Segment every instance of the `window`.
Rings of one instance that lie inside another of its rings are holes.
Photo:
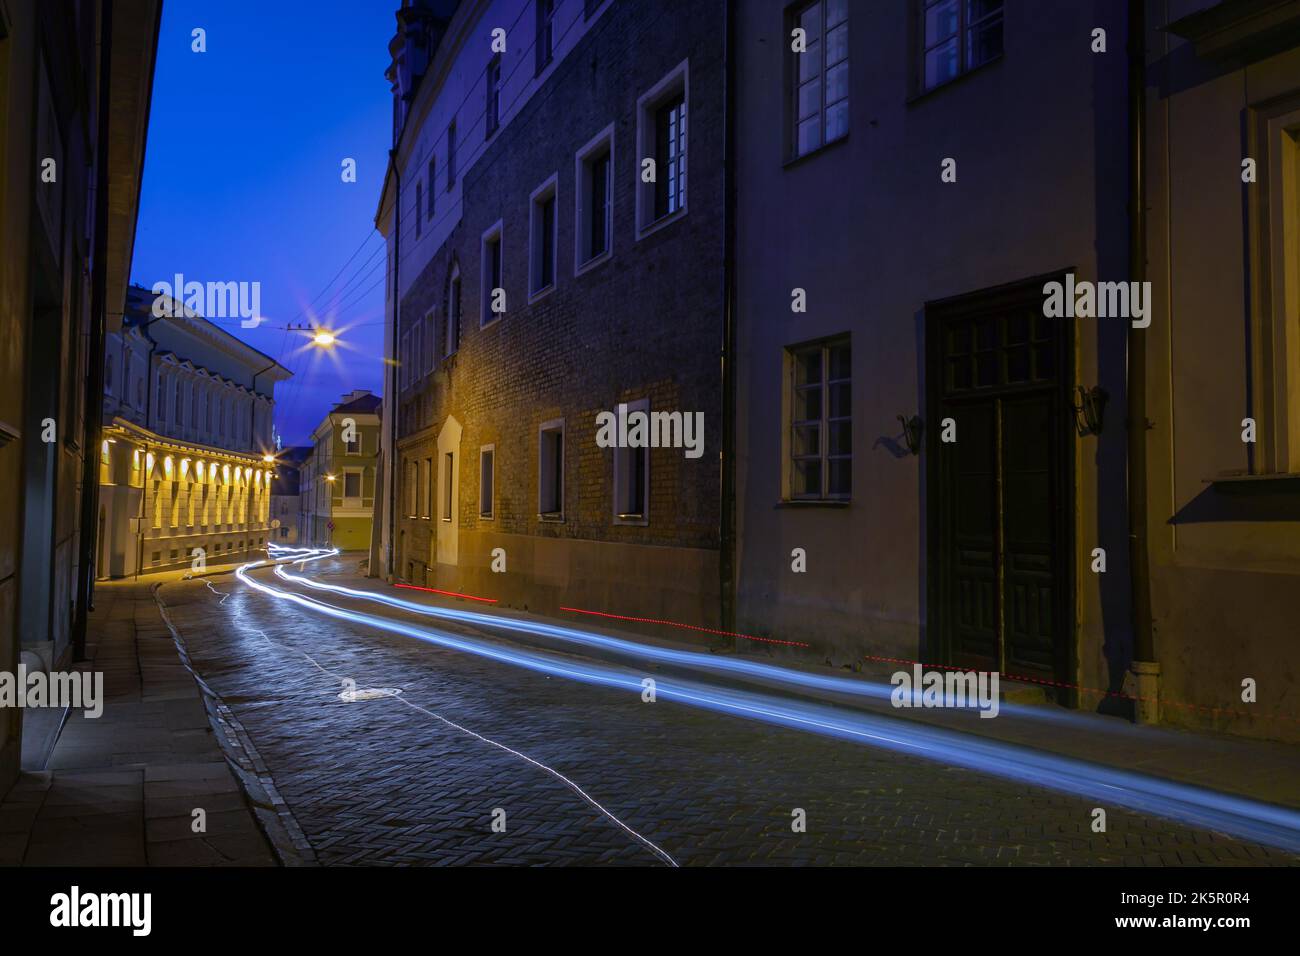
[[[562,419],[544,423],[539,430],[539,516],[544,519],[559,520],[563,519],[564,483],[564,423]]]
[[[1262,279],[1258,296],[1252,296],[1250,366],[1254,371],[1250,392],[1251,415],[1259,424],[1257,442],[1245,444],[1250,474],[1300,475],[1300,341],[1297,305],[1300,301],[1300,164],[1300,95],[1293,93],[1250,109],[1249,154],[1257,158],[1261,201],[1251,205],[1252,262]]]
[[[613,125],[611,124],[577,153],[575,165],[576,196],[575,233],[575,273],[606,254],[611,250],[612,230],[612,171]]]
[[[358,499],[361,497],[362,475],[360,471],[354,470],[346,470],[343,477],[343,495],[345,499]]]
[[[422,365],[425,374],[432,372],[437,344],[436,330],[437,326],[437,310],[435,306],[429,309],[424,315],[423,324],[428,331],[424,337],[424,350],[422,355],[413,356],[413,361]]]
[[[183,398],[182,383],[179,378],[174,381],[174,421],[178,427],[183,425]]]
[[[448,451],[444,456],[443,487],[443,501],[442,520],[448,522],[452,521],[453,507],[454,459],[454,453]]]
[[[556,0],[536,0],[535,68],[535,74],[539,74],[551,63],[553,56],[554,30],[554,21]]]
[[[789,72],[791,78],[792,156],[802,156],[842,137],[848,133],[848,0],[816,0],[797,9],[792,18],[792,27],[804,30],[805,48],[801,51],[791,51],[789,55],[792,59]]]
[[[479,516],[484,519],[492,519],[494,515],[494,445],[487,445],[480,448],[480,479],[479,502]]]
[[[199,388],[196,382],[191,385],[191,426],[196,429],[199,425]]]
[[[489,61],[486,72],[485,139],[490,138],[499,128],[500,117],[499,113],[500,99],[501,69],[501,59],[498,53]]]
[[[405,463],[406,481],[406,512],[408,518],[418,518],[418,504],[417,497],[419,485],[418,480],[418,468],[416,460],[409,460]]]
[[[647,160],[653,160],[653,182],[646,183],[643,176],[638,176],[637,207],[638,238],[663,222],[684,212],[687,206],[688,78],[685,61],[638,100],[637,165],[639,173],[645,170]]]
[[[851,442],[851,354],[848,340],[841,340],[795,349],[790,352],[792,372],[791,392],[789,497],[796,499],[847,500],[851,494],[852,447]]]
[[[481,240],[481,264],[480,327],[484,327],[504,315],[505,301],[503,288],[502,261],[503,250],[502,241],[502,221],[500,219],[484,233]],[[502,290],[498,296],[497,290]]]
[[[356,434],[352,441],[344,440],[344,453],[350,455],[357,455],[361,454],[362,442],[360,434]]]
[[[457,137],[456,124],[454,118],[449,125],[447,132],[447,191],[450,192],[454,186],[457,173],[456,160]]]
[[[553,175],[549,181],[534,192],[531,198],[530,231],[530,294],[536,296],[550,289],[555,284],[557,233],[556,211],[557,195],[557,177]]]
[[[656,109],[655,118],[655,142],[656,180],[654,184],[654,219],[659,219],[678,211],[685,205],[686,169],[686,108],[684,95],[679,94]]]
[[[426,333],[426,323],[421,319],[416,321],[412,332],[411,353],[409,357],[411,364],[411,382],[415,383],[421,379],[423,363],[421,359],[424,351],[424,340]],[[431,336],[435,333],[430,328],[427,333]]]
[[[438,497],[437,490],[438,472],[434,471],[432,458],[425,458],[425,471],[424,492],[426,495],[425,501],[429,501],[429,506],[425,510],[424,515],[428,516],[433,514],[433,499]]]
[[[448,284],[445,332],[445,347],[444,356],[450,356],[458,350],[461,316],[461,280],[458,265],[453,265]]]
[[[433,219],[435,210],[436,182],[436,155],[431,155],[427,165],[428,197],[426,207],[426,218],[430,221]]]
[[[919,32],[921,37],[922,55],[920,82],[922,91],[937,87],[1000,56],[1003,49],[1003,29],[1002,0],[921,0],[921,22]]]
[[[423,184],[417,181],[416,186],[415,209],[415,236],[417,239],[421,237],[422,231],[423,196]]]
[[[419,516],[426,519],[430,517],[431,497],[429,489],[429,478],[431,467],[431,459],[426,458],[418,462],[417,484],[418,512]]]
[[[160,372],[158,375],[156,385],[156,416],[159,422],[166,420],[166,377]]]
[[[614,489],[614,516],[617,523],[645,524],[648,518],[648,481],[649,457],[647,448],[615,447],[613,475]],[[627,403],[627,414],[637,411],[649,414],[649,400],[643,399]]]

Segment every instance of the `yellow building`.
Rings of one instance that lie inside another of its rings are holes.
[[[304,513],[300,539],[312,545],[336,547],[345,551],[370,549],[375,505],[376,471],[379,455],[381,398],[365,390],[357,390],[346,395],[313,432],[314,449],[301,466],[299,491]]]

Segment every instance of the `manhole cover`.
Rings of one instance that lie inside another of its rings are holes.
[[[349,690],[339,693],[338,698],[346,702],[352,702],[394,697],[401,695],[403,690],[396,688],[366,688],[368,689]]]

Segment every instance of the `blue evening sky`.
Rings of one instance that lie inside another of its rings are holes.
[[[306,4],[248,0],[165,0],[132,273],[133,282],[149,287],[180,272],[186,280],[260,282],[263,327],[243,330],[236,317],[218,323],[296,373],[276,388],[276,423],[286,445],[302,443],[342,394],[357,387],[381,392],[385,256],[373,223],[391,136],[391,99],[384,73],[399,0],[316,0]],[[285,330],[288,323],[313,323],[345,330],[335,356],[305,346],[306,335]],[[357,182],[341,182],[341,163],[346,156],[357,160]],[[191,52],[191,30],[206,29],[207,53]],[[360,252],[332,286],[326,287],[358,248]],[[299,315],[323,291],[313,309]]]

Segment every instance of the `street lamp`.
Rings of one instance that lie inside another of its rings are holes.
[[[314,345],[327,349],[332,347],[336,342],[336,338],[334,334],[328,330],[323,329],[319,329],[313,337],[312,341]]]

